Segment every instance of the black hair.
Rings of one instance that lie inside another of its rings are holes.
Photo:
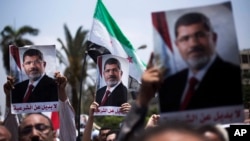
[[[120,70],[121,68],[121,64],[118,59],[114,58],[111,58],[107,59],[104,65],[104,70],[107,64],[110,64],[108,65],[112,64],[116,64]]]
[[[100,128],[100,131],[105,130],[111,130],[111,128],[106,126],[104,126]]]
[[[41,51],[37,49],[32,49],[34,48],[30,49],[29,49],[24,52],[23,57],[23,63],[26,56],[38,56],[40,60],[43,60],[43,55]]]
[[[183,25],[186,26],[197,23],[203,23],[204,26],[207,31],[213,31],[211,24],[211,23],[208,17],[201,13],[188,13],[183,15],[177,20],[177,22],[175,24],[175,35],[177,38],[178,34],[178,28]]]
[[[116,134],[116,137],[118,137],[119,131],[119,129],[112,129],[114,130],[110,130],[107,134],[106,136],[113,134]]]

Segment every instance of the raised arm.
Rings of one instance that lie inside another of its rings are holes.
[[[12,140],[15,141],[19,140],[18,139],[18,127],[19,123],[16,115],[15,114],[11,114],[11,100],[10,98],[11,90],[14,89],[14,78],[10,76],[7,76],[7,81],[4,85],[3,87],[6,98],[6,105],[5,114],[4,125],[10,132],[12,136]]]
[[[64,76],[63,76],[58,72],[55,73],[55,78],[57,85],[58,89],[59,107],[60,128],[60,136],[59,134],[60,141],[63,141],[76,140],[76,134],[75,117],[75,113],[73,108],[71,105],[67,96],[65,88],[67,83],[67,78]]]
[[[89,117],[84,130],[83,135],[82,141],[91,141],[91,135],[93,127],[94,119],[94,112],[97,111],[98,111],[99,104],[97,102],[93,102],[90,106],[89,113]]]

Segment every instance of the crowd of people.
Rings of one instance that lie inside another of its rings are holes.
[[[171,82],[172,78],[164,79],[164,86],[159,89],[159,85],[163,82],[162,78],[163,74],[153,63],[154,57],[152,53],[147,68],[141,78],[141,84],[139,92],[136,99],[131,103],[126,103],[127,99],[114,105],[120,106],[120,112],[125,113],[126,116],[119,129],[114,129],[104,126],[100,128],[98,136],[93,136],[93,127],[95,119],[94,112],[98,111],[98,106],[118,102],[114,100],[108,100],[103,103],[104,92],[109,86],[103,88],[102,97],[98,98],[98,102],[94,100],[90,106],[87,120],[82,134],[77,134],[75,120],[75,113],[67,96],[65,88],[67,83],[67,78],[58,72],[55,73],[53,81],[49,78],[49,82],[43,85],[51,84],[56,85],[57,89],[54,89],[52,93],[57,95],[59,102],[59,111],[60,127],[58,131],[53,127],[51,119],[42,113],[32,113],[26,114],[20,121],[17,114],[11,114],[11,99],[14,100],[11,96],[11,91],[17,95],[21,92],[16,88],[23,88],[24,86],[14,85],[14,78],[10,76],[7,77],[7,82],[3,85],[6,98],[6,109],[5,118],[0,128],[0,141],[73,141],[77,139],[77,135],[80,136],[82,141],[133,141],[131,140],[145,141],[229,141],[229,135],[227,130],[221,124],[211,125],[192,125],[183,121],[162,121],[160,115],[154,113],[146,122],[149,104],[157,91],[164,93],[167,91],[172,94],[174,90],[169,90],[178,88],[179,81]],[[225,65],[225,67],[231,68],[233,72],[217,75],[225,81],[225,77],[231,79],[230,73],[239,72],[239,68],[227,63],[223,61],[215,54],[214,47],[217,37],[215,33],[209,28],[210,24],[206,25],[206,18],[199,14],[185,15],[188,16],[198,16],[198,19],[187,23],[182,20],[176,28],[177,43],[182,52],[182,56],[186,59],[191,71],[189,74],[185,69],[185,79],[190,74],[194,75],[198,73],[207,65],[220,70],[221,65],[215,67],[212,63],[219,62]],[[44,70],[47,63],[43,61],[43,57],[37,57],[36,55],[41,53],[31,49],[29,54],[23,58],[25,67],[27,68],[26,73],[30,79],[24,85],[26,87],[31,83],[35,82],[37,87],[39,84],[35,81],[40,80],[46,76]],[[161,103],[165,109],[160,109],[163,111],[184,110],[180,105],[180,101],[184,101],[181,94],[179,101],[170,101],[171,98],[164,98],[168,95],[161,95],[160,100],[168,100]],[[115,64],[116,60],[111,60],[111,63],[107,63],[106,72],[107,77],[109,73],[117,73],[118,77],[113,77],[111,82],[116,82],[110,84],[118,86],[121,82],[116,79],[121,77],[122,72]],[[184,105],[184,109],[191,109],[198,108],[211,107],[211,101],[201,103],[196,99]],[[226,84],[220,81],[217,82],[224,84],[223,91],[228,90],[230,95],[230,91],[237,92],[241,88],[238,76],[235,80],[236,85]],[[234,104],[237,105],[242,102],[240,96],[233,94],[227,101],[224,101],[226,105]],[[207,92],[201,91],[207,95],[204,97],[212,100],[221,94],[212,95],[212,91]],[[183,43],[190,42],[191,51],[188,53]],[[24,89],[21,97],[16,101],[22,101],[28,90]],[[214,100],[215,107],[221,104],[223,96],[220,100]],[[31,97],[28,102],[37,101],[36,97]],[[52,90],[44,86],[41,91]],[[183,30],[189,31],[182,35]],[[187,90],[186,86],[181,87]],[[175,104],[177,107],[170,107]],[[206,71],[210,71],[208,67]],[[200,86],[204,85],[200,82]],[[238,90],[230,90],[234,88]],[[178,102],[176,104],[171,102]],[[175,86],[170,85],[175,84]]]
[[[134,140],[136,139],[142,141],[159,141],[163,140],[166,141],[179,140],[202,141],[228,141],[229,137],[226,129],[219,125],[210,125],[194,126],[187,123],[174,121],[168,122],[160,121],[160,115],[154,114],[150,117],[145,125],[145,119],[150,100],[154,97],[154,92],[156,88],[154,83],[157,82],[160,74],[156,68],[152,64],[152,58],[147,69],[142,76],[142,84],[136,100],[132,103],[121,108],[122,112],[127,113],[127,115],[124,120],[120,129],[114,129],[107,127],[100,127],[98,136],[92,136],[94,120],[94,112],[98,110],[99,104],[95,101],[90,105],[88,118],[82,136],[82,141],[123,141]],[[59,107],[60,123],[59,136],[55,130],[54,130],[51,119],[41,113],[29,113],[19,122],[16,116],[18,116],[10,113],[10,90],[14,88],[13,83],[13,77],[7,77],[7,81],[4,85],[4,89],[6,97],[6,114],[5,119],[0,127],[0,140],[9,141],[54,141],[58,140],[63,141],[71,141],[76,140],[76,127],[74,122],[75,114],[73,108],[72,108],[66,93],[65,88],[67,82],[67,78],[63,76],[58,72],[55,73],[55,79],[58,89]]]

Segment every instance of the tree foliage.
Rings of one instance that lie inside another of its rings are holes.
[[[35,28],[25,25],[16,30],[13,27],[9,26],[5,26],[3,30],[1,32],[1,45],[3,54],[3,58],[4,66],[7,74],[10,70],[9,61],[9,45],[14,45],[18,47],[22,47],[26,45],[33,45],[33,42],[25,37],[27,35],[37,36],[39,32],[39,30]]]
[[[115,116],[99,116],[101,117],[96,117],[95,120],[97,124],[98,125],[102,127],[110,127],[112,129],[116,129],[120,128],[120,126],[125,117]]]
[[[72,100],[71,98],[72,105],[75,110],[77,110],[78,106],[79,98],[79,92],[81,81],[83,82],[83,89],[82,94],[83,94],[85,98],[90,98],[89,97],[85,95],[93,95],[94,92],[93,85],[88,82],[89,81],[93,80],[92,76],[88,74],[88,70],[92,68],[95,68],[95,64],[91,63],[91,61],[85,60],[86,62],[84,66],[83,65],[84,58],[86,54],[85,55],[86,48],[87,50],[86,40],[86,36],[88,32],[87,30],[82,30],[81,26],[78,28],[74,37],[71,34],[66,24],[64,27],[65,37],[66,43],[62,43],[64,42],[59,38],[58,37],[58,41],[61,45],[61,50],[57,50],[57,56],[60,62],[66,66],[66,68],[64,72],[64,74],[68,79],[68,83],[70,84],[71,88]]]

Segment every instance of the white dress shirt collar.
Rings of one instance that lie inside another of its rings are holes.
[[[43,73],[40,78],[32,83],[29,81],[29,86],[31,83],[34,87],[34,89],[43,77],[45,74],[46,73]]]
[[[121,83],[121,81],[119,82],[114,86],[109,89],[110,92],[112,93],[117,86]],[[107,92],[108,88],[108,86],[106,89]]]
[[[189,69],[188,77],[187,81],[188,80],[192,77],[195,77],[200,83],[201,81],[205,75],[207,71],[215,60],[216,56],[216,54],[213,54],[211,57],[210,61],[209,62],[203,69],[199,71],[195,74],[190,70],[192,69]]]

